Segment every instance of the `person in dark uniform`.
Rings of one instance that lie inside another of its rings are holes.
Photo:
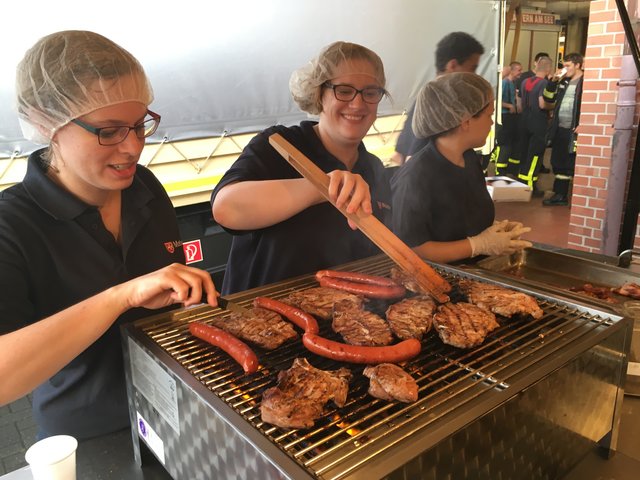
[[[332,199],[352,213],[360,210],[390,223],[390,189],[382,162],[367,151],[362,141],[376,118],[378,104],[386,94],[384,68],[378,55],[363,46],[345,42],[335,42],[322,50],[315,60],[293,73],[290,83],[291,94],[302,110],[319,117],[318,121],[304,121],[298,126],[286,127],[281,125],[268,128],[254,137],[212,192],[212,210],[215,220],[234,236],[222,287],[224,294],[240,291],[380,253],[379,249],[360,231],[352,229],[343,215],[323,197],[316,187],[300,175],[268,142],[270,134],[279,133],[330,176],[329,192]]]
[[[552,61],[549,57],[541,57],[536,64],[536,75],[525,80],[521,85],[522,109],[519,131],[519,137],[521,141],[520,166],[518,180],[532,188],[534,196],[542,196],[543,192],[537,190],[536,185],[546,145],[546,136],[548,125],[548,110],[553,108],[552,94],[546,90],[548,82],[547,77],[551,73]]]
[[[161,117],[147,109],[154,96],[143,69],[130,53],[99,34],[83,31],[63,31],[41,38],[26,54],[18,66],[16,82],[18,113],[26,139],[49,146],[30,155],[24,180],[0,193],[0,379],[0,404],[7,404],[35,389],[32,399],[39,438],[65,433],[83,440],[130,427],[120,325],[150,314],[149,309],[200,303],[204,293],[211,305],[216,305],[216,292],[208,272],[185,266],[175,211],[163,187],[150,171],[137,164],[147,137],[156,130]]]
[[[477,70],[481,56],[484,52],[484,48],[481,43],[471,35],[465,32],[452,32],[441,39],[436,46],[435,57],[435,64],[437,75],[454,72],[469,72],[473,73]],[[391,159],[394,164],[399,165],[403,164],[407,158],[418,151],[426,145],[427,141],[416,137],[411,127],[415,108],[415,101],[408,113],[402,130],[398,138],[395,151]]]
[[[514,82],[518,99],[521,103],[521,91],[522,83],[529,78],[536,76],[535,71],[539,60],[544,57],[551,57],[547,52],[542,51],[535,54],[533,68],[522,73],[518,79]],[[523,149],[522,144],[522,140],[518,137],[515,149],[514,149],[518,156]],[[514,158],[513,165],[515,170],[519,170],[520,158]],[[539,173],[549,173],[549,169],[545,167],[544,163],[541,163]]]
[[[536,75],[535,71],[537,68],[537,64],[540,58],[546,57],[550,58],[549,53],[541,51],[535,54],[533,68],[521,73],[520,77],[514,82],[517,91],[520,92],[521,86],[523,82],[527,79]]]
[[[497,136],[496,134],[497,146],[496,175],[507,175],[505,174],[517,175],[520,161],[518,157],[517,146],[518,125],[519,117],[518,104],[515,84],[521,73],[522,67],[519,62],[512,62],[509,66],[509,74],[502,81],[502,109],[501,114],[502,122],[497,129]]]
[[[473,149],[483,145],[493,123],[494,101],[493,89],[487,81],[476,74],[462,72],[443,75],[425,85],[418,95],[412,128],[420,138],[429,138],[428,144],[400,168],[392,180],[393,208],[393,231],[422,257],[435,262],[452,262],[480,255],[496,255],[510,253],[532,245],[518,237],[531,230],[516,222],[503,221],[494,223],[495,212],[493,202],[487,190],[479,157]]]
[[[583,56],[577,53],[572,53],[565,57],[563,66],[566,71],[558,71],[549,83],[547,89],[554,94],[553,100],[555,105],[549,136],[551,140],[551,163],[554,175],[553,196],[542,201],[544,206],[565,206],[569,204],[569,188],[574,175],[578,124],[579,122],[583,80]]]

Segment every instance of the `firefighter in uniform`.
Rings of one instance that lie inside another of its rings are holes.
[[[522,65],[518,62],[512,62],[510,65],[509,75],[502,80],[502,123],[497,130],[496,165],[496,175],[517,174],[517,168],[520,162],[518,158],[517,145],[518,123],[519,116],[515,83],[522,71]]]
[[[547,110],[553,109],[554,105],[553,100],[554,94],[546,89],[548,83],[547,76],[551,73],[552,63],[550,57],[541,57],[537,63],[535,71],[536,75],[525,80],[521,85],[522,109],[519,131],[522,149],[520,155],[521,162],[518,176],[518,180],[532,188],[535,196],[541,196],[542,192],[538,191],[535,186],[538,179],[538,173],[542,164],[542,159],[546,146],[546,136],[548,124]]]
[[[551,161],[554,177],[553,191],[554,195],[550,198],[543,201],[544,206],[563,206],[569,204],[568,195],[571,181],[574,175],[577,137],[576,132],[579,120],[583,80],[583,56],[577,53],[573,53],[566,56],[564,62],[565,72],[558,72],[549,83],[547,89],[554,93],[555,109],[549,133],[552,148]]]

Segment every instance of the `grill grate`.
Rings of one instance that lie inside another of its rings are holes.
[[[275,385],[278,372],[290,367],[295,357],[306,357],[313,366],[326,370],[334,370],[346,365],[309,353],[299,341],[286,344],[274,351],[255,350],[260,360],[260,369],[255,374],[245,375],[240,367],[223,352],[191,336],[186,325],[193,321],[205,321],[228,312],[203,307],[156,319],[142,325],[142,331],[199,381],[312,474],[322,478],[341,478],[352,472],[371,458],[393,447],[474,399],[509,389],[511,380],[576,337],[611,325],[612,320],[579,307],[535,294],[545,314],[539,321],[522,318],[501,322],[501,327],[490,334],[481,346],[470,350],[461,350],[443,344],[433,330],[423,340],[421,354],[403,366],[416,380],[419,387],[419,400],[413,404],[389,403],[367,395],[368,379],[361,375],[363,366],[348,365],[354,374],[346,406],[338,408],[329,403],[324,417],[309,430],[285,430],[262,422],[260,418],[260,397],[265,389]],[[249,306],[255,296],[285,297],[293,291],[317,285],[311,275],[248,291],[236,297],[240,305]],[[382,275],[388,275],[391,264],[387,258],[380,256],[346,265],[343,269]],[[459,272],[439,271],[455,286],[463,276],[472,277]],[[330,329],[330,322],[321,322],[321,335],[338,338]],[[375,310],[385,306],[373,304],[369,307]]]

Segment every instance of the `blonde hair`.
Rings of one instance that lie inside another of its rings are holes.
[[[317,56],[306,65],[293,72],[289,83],[290,91],[294,100],[302,110],[313,115],[319,114],[322,110],[322,105],[321,101],[323,84],[335,77],[336,70],[342,62],[354,60],[367,60],[374,68],[377,80],[381,87],[385,87],[386,81],[383,64],[379,56],[371,50],[358,44],[340,41],[328,45]]]

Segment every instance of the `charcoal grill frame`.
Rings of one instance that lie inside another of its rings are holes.
[[[631,329],[630,319],[583,304],[516,285],[519,290],[533,294],[544,304],[546,317],[554,309],[571,312],[571,316],[600,318],[586,322],[570,321],[574,329],[559,335],[553,347],[545,346],[543,337],[532,354],[514,354],[516,358],[495,371],[473,367],[473,355],[445,346],[452,363],[463,357],[457,380],[459,388],[453,396],[446,392],[429,392],[429,403],[435,402],[437,407],[421,420],[408,419],[407,428],[386,433],[390,446],[382,450],[367,451],[368,446],[360,447],[347,468],[330,466],[332,458],[343,454],[330,455],[326,462],[299,462],[283,449],[283,441],[274,442],[272,432],[285,439],[297,436],[269,426],[256,425],[255,415],[248,420],[241,407],[234,408],[211,390],[173,355],[150,336],[159,325],[173,324],[183,329],[189,320],[213,312],[209,307],[199,307],[151,317],[123,327],[127,382],[136,459],[140,462],[139,433],[135,427],[138,411],[166,440],[167,460],[164,465],[174,478],[235,478],[301,478],[402,478],[403,470],[412,469],[426,461],[443,445],[481,420],[511,403],[526,390],[534,389],[560,370],[585,355],[605,358],[606,372],[598,382],[611,388],[612,393],[601,413],[604,419],[595,438],[590,438],[581,448],[600,440],[610,453],[615,450]],[[151,359],[177,382],[179,408],[189,417],[194,410],[198,419],[176,435],[151,402],[132,384],[131,348],[137,347],[146,352]],[[247,305],[258,295],[279,297],[290,291],[316,285],[311,274],[228,297],[238,303]],[[382,256],[343,265],[342,269],[386,274],[392,262]],[[438,270],[450,278],[469,278],[507,286],[513,285],[454,267],[437,266]],[[569,459],[560,467],[549,468],[550,476],[576,460]],[[319,368],[337,368],[345,365],[334,362]],[[264,387],[275,385],[275,372],[271,372],[271,380]],[[228,369],[238,371],[237,367],[227,367],[224,363],[221,367],[229,376]],[[483,351],[484,345],[471,352]],[[490,356],[494,350],[489,349],[486,355]],[[596,370],[604,370],[599,363]],[[492,343],[490,336],[485,345]]]

